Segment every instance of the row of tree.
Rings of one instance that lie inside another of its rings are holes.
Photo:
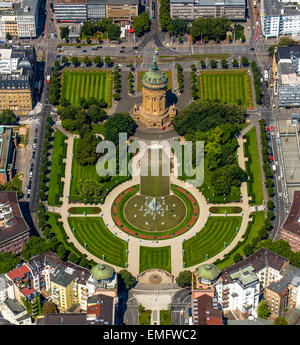
[[[59,62],[58,60],[58,65],[56,61],[55,62],[55,66],[54,71],[51,78],[49,90],[49,102],[54,105],[58,105],[61,93],[61,77],[59,72],[60,66]]]
[[[14,125],[16,123],[17,119],[17,118],[13,111],[9,109],[4,109],[0,114],[0,125]]]
[[[254,81],[255,94],[256,98],[256,103],[259,104],[261,103],[262,95],[261,85],[260,76],[259,70],[255,61],[252,61],[250,65],[252,70]]]
[[[263,157],[263,168],[265,176],[265,185],[267,189],[269,197],[271,197],[275,194],[273,186],[274,186],[273,180],[274,176],[270,167],[270,163],[271,163],[270,159],[269,140],[268,135],[266,129],[266,124],[264,119],[260,119],[262,120],[259,120],[261,136],[262,151]]]
[[[180,93],[182,93],[184,88],[183,70],[182,66],[179,64],[177,64],[177,73],[178,89]]]
[[[130,94],[133,94],[134,92],[134,77],[132,71],[130,70],[128,74],[128,89]]]
[[[118,100],[120,99],[121,83],[121,75],[119,70],[119,66],[117,65],[116,64],[115,69],[113,75],[113,84],[114,92],[113,96],[114,100]]]
[[[192,64],[191,67],[191,73],[190,77],[191,83],[192,96],[193,100],[196,100],[198,97],[197,90],[198,92],[197,87],[196,71],[196,67],[195,64]]]

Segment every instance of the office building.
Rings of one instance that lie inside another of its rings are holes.
[[[111,18],[114,22],[122,24],[127,24],[132,23],[133,18],[139,15],[139,0],[107,0],[106,7],[106,16],[107,18]]]
[[[22,5],[16,10],[18,30],[18,36],[21,38],[34,38],[38,36],[42,32],[43,28],[41,25],[42,20],[40,16],[43,15],[41,10],[42,0],[22,0]]]
[[[245,0],[224,0],[220,1],[214,0],[170,0],[170,16],[173,20],[178,18],[188,20],[193,20],[200,17],[209,18],[209,17],[216,18],[227,18],[231,20],[240,21],[245,21],[246,11],[246,4]]]

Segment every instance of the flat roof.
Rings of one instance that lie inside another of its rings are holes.
[[[262,3],[264,16],[287,16],[300,15],[300,11],[298,9],[296,5],[292,5],[292,1],[289,3],[280,2],[277,0],[263,0]]]
[[[253,266],[248,266],[238,271],[231,274],[230,274],[232,279],[234,280],[235,279],[239,280],[243,285],[244,286],[245,286],[252,283],[256,281],[258,281],[258,277],[255,275]]]

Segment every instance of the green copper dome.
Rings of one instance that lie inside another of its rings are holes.
[[[113,275],[114,271],[114,270],[111,266],[103,264],[98,264],[92,268],[91,271],[92,276],[98,281],[101,280],[111,279]]]
[[[201,279],[212,281],[217,278],[221,271],[214,265],[212,264],[205,264],[200,266],[196,269],[199,281]]]
[[[157,65],[156,62],[155,55],[153,58],[153,63],[150,69],[144,74],[143,79],[143,87],[145,83],[154,87],[155,89],[155,86],[160,86],[165,87],[168,83],[168,79],[166,75],[160,70],[159,70]]]

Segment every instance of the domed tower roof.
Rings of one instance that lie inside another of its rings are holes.
[[[153,62],[151,68],[144,74],[143,79],[143,87],[156,89],[159,88],[164,88],[166,87],[168,83],[168,79],[164,73],[159,69],[157,65],[155,55],[153,58]]]
[[[95,280],[100,281],[98,280],[102,280],[111,279],[113,275],[114,271],[114,270],[111,266],[103,264],[98,264],[91,269],[91,273]]]
[[[212,281],[217,278],[221,271],[214,265],[212,264],[205,264],[200,266],[199,266],[196,271],[199,279],[203,279],[207,280]]]

